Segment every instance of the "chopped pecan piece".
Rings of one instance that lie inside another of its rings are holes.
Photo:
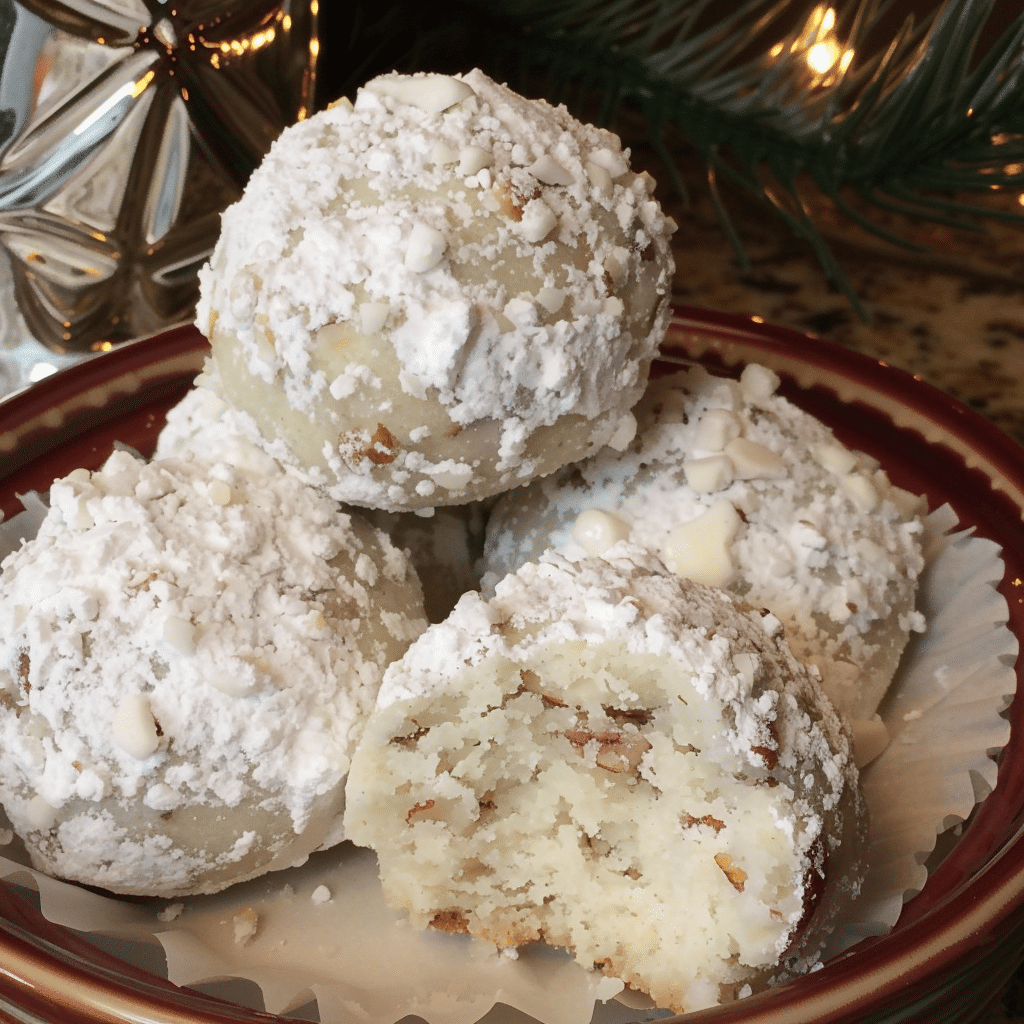
[[[399,446],[393,434],[382,424],[378,423],[377,428],[371,438],[371,442],[363,454],[375,465],[388,465],[396,459]]]
[[[431,810],[435,806],[435,802],[432,798],[423,802],[415,804],[408,812],[406,816],[406,822],[411,825],[415,817],[426,812]]]
[[[603,710],[613,721],[631,723],[638,726],[649,724],[653,717],[653,713],[650,709],[638,708],[618,708],[604,705]]]
[[[566,730],[565,736],[573,746],[580,750],[592,740],[600,744],[595,760],[599,767],[616,774],[636,769],[644,755],[651,745],[640,733],[627,734],[617,731],[609,731],[597,733],[585,728]]]
[[[420,726],[414,732],[406,736],[396,736],[391,738],[390,743],[407,748],[413,747],[420,738],[429,732],[429,728]]]
[[[338,449],[341,456],[351,468],[356,469],[363,460],[368,460],[376,466],[388,465],[396,459],[400,446],[393,434],[382,424],[378,423],[375,432],[368,437],[365,431],[351,431],[340,435],[338,441]]]
[[[726,827],[725,822],[708,814],[697,817],[688,814],[681,820],[683,826],[687,828],[699,825],[705,825],[710,827],[717,833]]]
[[[467,934],[469,929],[467,917],[460,911],[452,909],[438,912],[430,921],[430,926],[440,931],[452,934]]]
[[[541,193],[539,189],[534,189],[528,194],[511,185],[495,187],[494,192],[500,205],[501,212],[511,220],[518,223],[522,220],[524,208],[530,200],[539,197]]]
[[[528,669],[520,669],[521,686],[519,692],[531,692],[541,697],[542,703],[547,707],[559,707],[563,708],[567,706],[565,702],[541,689],[541,681],[538,674]]]
[[[739,892],[743,892],[747,878],[747,873],[733,863],[731,855],[724,853],[718,853],[714,858],[716,863],[726,876],[733,887]]]

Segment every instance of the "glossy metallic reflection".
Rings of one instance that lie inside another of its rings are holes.
[[[197,296],[196,274],[217,239],[220,211],[238,196],[249,175],[284,126],[310,113],[318,48],[315,0],[0,0],[0,246],[10,261],[18,304],[34,336],[56,352],[97,350],[190,318]]]

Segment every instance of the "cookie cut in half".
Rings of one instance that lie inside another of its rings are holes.
[[[713,1005],[815,960],[835,912],[858,888],[863,809],[848,736],[832,708],[786,646],[777,619],[718,591],[666,574],[640,550],[619,546],[607,556],[573,563],[555,555],[527,565],[499,585],[491,602],[467,593],[446,621],[427,630],[388,671],[376,707],[355,755],[347,787],[346,830],[352,841],[376,849],[386,900],[407,912],[413,926],[463,932],[507,948],[539,940],[569,949],[583,966],[596,966],[679,1013]]]

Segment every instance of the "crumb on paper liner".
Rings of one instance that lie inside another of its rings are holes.
[[[16,841],[0,861],[0,878],[39,890],[41,912],[52,922],[78,930],[163,946],[171,982],[190,985],[226,979],[248,979],[259,985],[267,1011],[284,1014],[316,999],[323,1024],[345,1021],[390,1024],[412,1013],[433,1024],[473,1024],[497,1004],[512,1007],[544,1024],[588,1024],[597,1004],[621,995],[622,983],[581,967],[562,952],[535,945],[510,955],[466,936],[415,932],[383,903],[373,853],[347,845],[313,856],[304,866],[264,876],[216,895],[179,900],[121,900],[42,876],[19,861]],[[928,516],[925,532],[926,563],[917,604],[926,617],[927,631],[912,638],[882,712],[891,740],[885,751],[861,773],[870,814],[868,869],[860,899],[842,916],[825,955],[834,957],[867,936],[883,933],[894,925],[905,901],[922,889],[938,836],[962,823],[996,783],[996,754],[1009,739],[1009,723],[1002,715],[1016,688],[1017,637],[1007,628],[1007,603],[995,588],[1004,573],[997,544],[956,530],[956,515],[947,505]],[[623,1019],[636,1019],[637,1009],[623,1007]]]

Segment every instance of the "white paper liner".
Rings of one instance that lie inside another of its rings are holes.
[[[997,767],[995,756],[1009,740],[1010,724],[1002,715],[1015,692],[1018,640],[1007,627],[1008,611],[1004,597],[995,589],[1005,572],[997,544],[965,532],[955,533],[956,515],[947,505],[927,517],[924,538],[925,568],[919,587],[916,606],[926,616],[926,632],[912,636],[880,713],[890,735],[889,747],[860,774],[871,818],[867,854],[868,869],[860,899],[838,925],[826,955],[835,955],[868,935],[884,933],[896,923],[905,901],[921,891],[928,877],[928,859],[940,834],[956,828],[996,785]]]
[[[433,1024],[472,1024],[498,1004],[489,1019],[514,1018],[510,1006],[544,1024],[588,1024],[597,1009],[603,1021],[638,1020],[638,1010],[599,1004],[617,994],[622,984],[578,966],[563,953],[533,946],[514,958],[465,937],[411,931],[382,901],[373,854],[346,845],[313,857],[306,865],[237,886],[222,894],[179,901],[132,901],[103,896],[33,872],[15,840],[0,863],[0,877],[39,891],[41,910],[49,920],[84,932],[163,945],[170,981],[183,986],[231,978],[255,981],[270,1012],[285,1013],[316,999],[323,1024],[345,1021],[390,1024],[412,1013]],[[917,601],[927,620],[927,631],[912,640],[881,714],[892,738],[889,746],[862,774],[870,815],[868,870],[860,900],[843,916],[827,952],[836,955],[866,936],[885,932],[895,923],[905,900],[922,889],[938,836],[966,820],[974,807],[996,784],[996,754],[1009,738],[1009,724],[1002,715],[1014,693],[1017,640],[1007,627],[1007,603],[994,587],[1004,574],[997,544],[954,531],[957,517],[947,505],[928,516],[925,533],[926,566]],[[18,516],[0,530],[18,529]]]

